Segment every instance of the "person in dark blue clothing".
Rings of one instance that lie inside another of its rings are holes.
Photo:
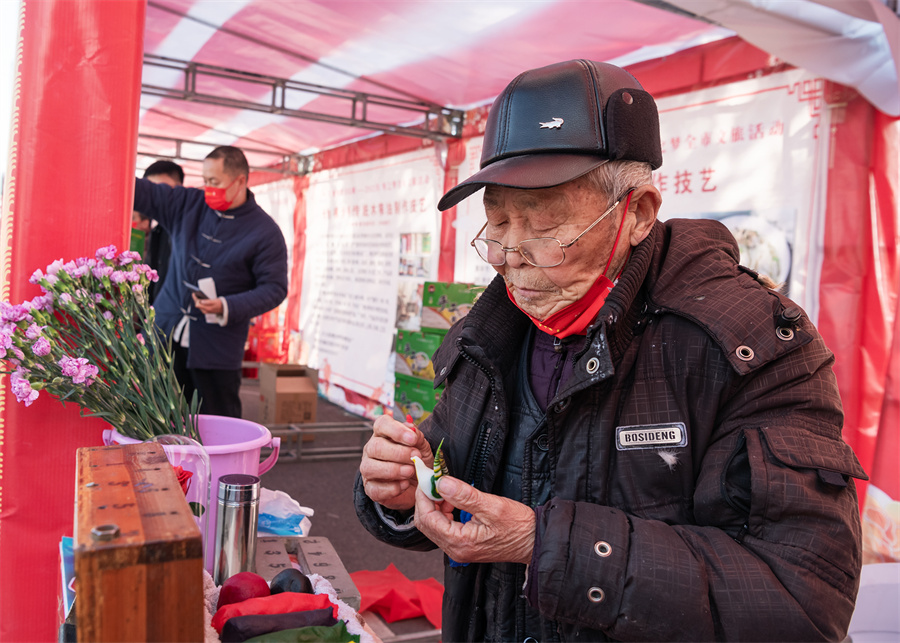
[[[157,324],[172,338],[176,353],[185,360],[190,378],[181,382],[189,398],[193,386],[201,398],[201,413],[241,417],[240,389],[242,360],[251,319],[278,306],[287,295],[287,250],[283,234],[274,220],[257,205],[253,193],[248,189],[249,165],[242,151],[236,147],[221,146],[214,149],[203,161],[204,189],[172,187],[136,178],[134,209],[156,220],[171,235],[172,257],[167,278],[154,304]],[[189,289],[188,284],[201,287],[206,293],[200,296]]]
[[[148,226],[146,241],[145,263],[158,272],[159,280],[150,284],[150,302],[154,302],[165,282],[171,257],[171,241],[168,234],[160,225],[153,227]],[[164,183],[170,186],[183,185],[185,175],[182,167],[173,161],[165,160],[157,160],[145,169],[143,177],[155,183]]]

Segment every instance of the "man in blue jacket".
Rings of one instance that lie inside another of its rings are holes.
[[[188,399],[195,388],[201,398],[201,413],[237,417],[241,416],[240,390],[242,360],[251,319],[278,306],[287,295],[287,250],[282,232],[273,219],[257,205],[252,192],[248,189],[249,165],[242,150],[229,146],[220,146],[213,150],[203,161],[204,189],[174,187],[136,178],[134,209],[156,220],[171,235],[173,259],[168,276],[154,304],[159,327],[173,338],[176,360],[185,360],[191,381],[182,381]],[[205,297],[187,288],[210,277],[214,284],[214,297]]]

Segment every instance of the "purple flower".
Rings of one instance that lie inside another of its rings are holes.
[[[113,267],[105,264],[98,264],[92,268],[92,272],[95,278],[100,279],[104,277],[109,277],[114,271]]]
[[[12,335],[14,331],[14,327],[11,329],[5,328],[0,331],[0,346],[4,349],[8,349],[13,346]]]
[[[156,270],[152,269],[147,272],[147,276],[149,280],[153,282],[157,282],[159,279],[158,273]]]
[[[132,283],[140,281],[140,275],[134,270],[132,270],[124,273],[127,280]]]
[[[98,249],[95,254],[96,258],[99,260],[112,260],[116,258],[117,250],[116,245],[110,245]]]
[[[32,351],[35,356],[44,356],[50,353],[51,348],[50,342],[44,337],[40,337],[32,344]]]
[[[135,284],[132,286],[132,290],[135,294],[139,294],[143,292],[143,286],[140,284]]]
[[[26,337],[33,340],[39,338],[42,334],[44,327],[37,324],[33,323],[28,326],[25,332]]]
[[[39,391],[32,389],[29,381],[21,376],[17,371],[11,374],[11,388],[16,397],[19,402],[24,402],[26,407],[31,405],[39,396]]]
[[[13,354],[17,360],[22,361],[20,360],[24,360],[25,356],[23,352],[17,347],[15,346],[11,346],[10,350]]]
[[[43,272],[39,269],[36,269],[29,279],[29,282],[36,285],[40,283],[44,276]]]
[[[120,284],[125,282],[127,279],[126,273],[122,271],[114,271],[109,275],[112,283]]]
[[[107,321],[111,321],[114,317],[114,316],[111,311],[106,311],[102,313],[102,315]]]
[[[57,275],[59,271],[63,268],[64,264],[63,259],[58,259],[47,266],[47,271],[48,275]]]
[[[63,375],[71,378],[74,384],[84,383],[88,379],[96,376],[99,372],[97,367],[89,363],[86,358],[72,358],[68,356],[63,356],[58,362]],[[87,382],[89,385],[93,380]]]
[[[12,305],[7,302],[0,302],[0,316],[3,320],[16,323],[20,321],[26,320],[30,321],[31,319],[28,308],[22,305]]]
[[[85,266],[91,268],[97,264],[96,260],[92,258],[87,258],[84,257],[80,258],[76,258],[75,262],[77,266]]]
[[[83,277],[89,273],[91,269],[91,267],[85,264],[86,265],[79,265],[73,268],[69,273],[73,278],[79,278]]]
[[[140,261],[142,256],[138,253],[130,250],[126,250],[121,253],[117,259],[118,265],[126,265],[135,261]]]
[[[59,301],[60,301],[64,304],[69,304],[73,302],[73,300],[72,296],[68,293],[64,292],[59,295]]]
[[[53,294],[47,293],[43,295],[37,296],[30,301],[31,308],[39,311],[48,310],[52,310],[53,298]]]

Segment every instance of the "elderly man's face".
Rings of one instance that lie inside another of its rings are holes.
[[[564,244],[569,243],[595,221],[608,206],[608,200],[582,180],[576,180],[557,187],[527,190],[492,186],[486,186],[484,202],[488,223],[483,236],[498,241],[507,247],[514,247],[524,240],[539,237],[554,237]],[[566,257],[562,264],[551,268],[540,268],[529,265],[518,252],[507,252],[505,265],[494,267],[504,278],[511,294],[521,309],[536,318],[542,320],[582,298],[600,275],[607,262],[625,206],[621,202],[612,213],[565,251]],[[628,248],[627,236],[623,240],[607,276],[614,278]]]

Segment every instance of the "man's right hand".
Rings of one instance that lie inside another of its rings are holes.
[[[433,455],[430,446],[422,433],[412,425],[398,422],[388,415],[383,415],[374,422],[373,435],[364,447],[360,470],[365,492],[371,500],[389,509],[406,510],[414,507],[416,484],[415,468],[411,460],[413,454],[419,457],[431,467],[433,461]]]

